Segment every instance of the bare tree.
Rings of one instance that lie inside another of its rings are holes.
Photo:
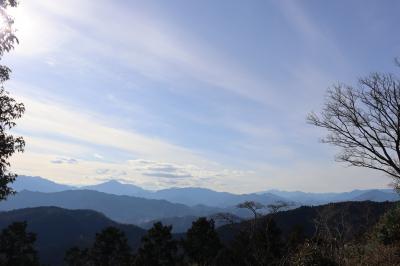
[[[236,223],[241,222],[243,219],[237,216],[230,213],[224,212],[219,212],[221,213],[217,213],[211,216],[210,218],[214,219],[215,221],[219,221],[225,224],[229,224],[232,225]]]
[[[250,210],[253,214],[254,215],[254,219],[258,219],[257,218],[260,214],[259,215],[258,211],[266,207],[262,204],[258,202],[250,201],[246,201],[242,203],[241,203],[236,206],[238,208],[246,209]]]
[[[257,211],[266,207],[262,204],[258,202],[252,201],[246,201],[242,203],[241,203],[236,206],[238,208],[246,209],[250,210],[253,214],[254,215],[254,219],[252,221],[252,236],[254,235],[257,223],[257,219],[261,214]]]
[[[275,203],[269,204],[266,206],[271,214],[272,212],[273,214],[283,210],[285,210],[291,206],[292,206],[292,204],[284,201],[276,201]]]
[[[364,78],[360,79],[358,88],[342,84],[340,84],[328,90],[327,98],[323,110],[319,115],[315,113],[310,113],[307,119],[310,124],[327,129],[329,133],[326,137],[322,139],[322,143],[328,143],[341,148],[341,152],[336,157],[337,161],[345,162],[353,166],[369,168],[381,171],[392,177],[396,186],[400,185],[400,80],[395,76],[391,74],[384,74],[376,73]]]

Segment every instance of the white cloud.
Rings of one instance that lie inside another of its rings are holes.
[[[205,158],[196,152],[167,142],[163,140],[146,136],[132,130],[121,130],[109,120],[98,120],[96,115],[87,113],[82,110],[77,111],[54,100],[37,100],[19,95],[17,99],[25,103],[27,111],[24,116],[18,123],[17,130],[25,137],[27,144],[25,153],[14,156],[12,164],[15,171],[21,174],[44,176],[60,182],[78,185],[90,184],[101,178],[118,178],[122,176],[133,183],[141,185],[153,182],[153,186],[148,188],[159,188],[166,185],[171,185],[170,178],[185,179],[181,182],[177,181],[173,185],[197,185],[211,187],[218,185],[219,180],[227,179],[240,173],[234,170],[228,170],[214,162]],[[131,160],[117,159],[111,162],[104,159],[98,160],[102,156],[96,153],[99,147],[103,147],[111,153],[115,150],[124,152],[128,156],[146,159],[135,159]],[[211,182],[203,180],[212,176],[215,180]],[[45,138],[35,136],[47,136]],[[163,161],[167,158],[169,162]]]
[[[55,159],[50,161],[51,163],[56,164],[77,164],[78,162],[79,161],[73,158],[72,158],[59,157]]]

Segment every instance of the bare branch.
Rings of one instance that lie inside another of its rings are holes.
[[[335,86],[328,90],[325,106],[320,114],[310,113],[307,119],[308,123],[323,128],[327,129],[328,133],[322,140],[323,143],[328,143],[343,149],[337,156],[336,159],[341,162],[345,162],[352,166],[363,167],[381,171],[394,178],[400,180],[400,80],[391,74],[382,74],[376,73],[359,80],[359,85],[357,88],[341,84]]]

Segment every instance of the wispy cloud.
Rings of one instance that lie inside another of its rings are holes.
[[[65,183],[80,184],[89,184],[101,178],[123,178],[137,184],[145,184],[149,182],[154,182],[152,188],[158,188],[170,184],[165,180],[154,179],[155,177],[165,179],[174,178],[189,179],[179,185],[194,185],[209,186],[219,183],[217,179],[214,183],[201,181],[210,176],[228,177],[237,175],[236,170],[229,171],[217,163],[208,160],[195,152],[159,139],[147,137],[136,132],[115,128],[110,121],[99,121],[89,113],[83,114],[82,109],[78,113],[71,109],[56,102],[37,101],[20,96],[19,99],[25,103],[28,111],[20,122],[17,130],[29,140],[26,149],[26,153],[15,156],[13,166],[19,172],[24,174],[43,175]],[[111,154],[119,154],[119,150],[123,152],[123,156],[113,158],[114,161],[98,160],[97,156],[92,156],[100,149],[106,149]],[[151,159],[128,159],[129,157],[152,158]],[[163,162],[165,157],[170,159],[169,163]],[[34,137],[45,135],[47,138]],[[69,148],[64,150],[64,146]],[[79,164],[77,159],[72,158],[79,158]]]
[[[77,1],[62,1],[55,5],[53,1],[46,0],[39,3],[27,2],[15,11],[17,26],[20,30],[21,47],[17,47],[17,55],[38,57],[53,55],[51,59],[47,59],[52,65],[57,64],[57,60],[76,59],[79,67],[86,66],[102,71],[95,62],[79,56],[83,54],[96,55],[106,59],[111,56],[120,63],[148,78],[161,80],[169,83],[182,82],[187,83],[194,79],[202,82],[216,89],[221,89],[240,95],[257,102],[274,104],[272,91],[268,89],[268,80],[262,77],[253,75],[251,71],[242,67],[232,59],[221,56],[221,51],[215,50],[206,43],[187,32],[183,34],[177,34],[181,29],[159,17],[141,11],[139,6],[138,10],[126,9],[118,5],[111,6],[104,1],[81,3]],[[118,20],[109,20],[110,14],[118,14]]]
[[[51,161],[51,163],[56,164],[77,164],[78,162],[79,161],[73,158],[66,158],[60,157],[56,159]]]
[[[87,184],[112,178],[152,188],[171,186],[204,186],[217,189],[243,192],[273,187],[292,188],[309,185],[314,191],[339,179],[335,188],[351,186],[343,179],[350,175],[365,175],[357,170],[349,170],[323,162],[332,159],[332,149],[317,147],[317,133],[305,125],[305,114],[319,104],[326,86],[350,73],[350,61],[335,35],[311,13],[306,4],[293,1],[277,1],[262,5],[249,16],[242,9],[228,10],[219,2],[209,2],[214,10],[222,10],[237,18],[227,23],[223,15],[211,21],[213,11],[203,17],[197,26],[190,14],[177,9],[186,20],[176,20],[172,11],[176,2],[169,3],[171,11],[161,5],[157,9],[147,2],[107,1],[66,1],[42,0],[38,1],[23,1],[15,11],[20,44],[12,55],[4,58],[14,71],[10,89],[27,107],[26,115],[18,123],[17,133],[24,135],[27,142],[27,152],[14,157],[13,165],[19,173],[46,176],[58,181],[76,184]],[[371,172],[367,183],[374,186],[378,183]],[[67,159],[75,158],[79,163]]]

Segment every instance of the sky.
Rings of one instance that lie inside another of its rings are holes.
[[[325,132],[305,123],[308,112],[321,110],[327,88],[340,82],[356,86],[359,78],[376,71],[398,73],[393,59],[400,54],[400,37],[398,33],[400,2],[393,0],[286,1],[252,0],[191,1],[183,0],[160,1],[52,0],[23,0],[12,12],[20,44],[1,60],[14,71],[6,87],[14,97],[25,104],[26,112],[14,132],[25,137],[26,152],[12,157],[12,170],[19,174],[44,177],[60,183],[79,185],[94,184],[112,180],[138,185],[148,189],[159,189],[171,187],[201,187],[237,193],[244,193],[274,189],[320,192],[387,187],[391,180],[379,172],[349,167],[334,161],[338,149],[319,143]]]

